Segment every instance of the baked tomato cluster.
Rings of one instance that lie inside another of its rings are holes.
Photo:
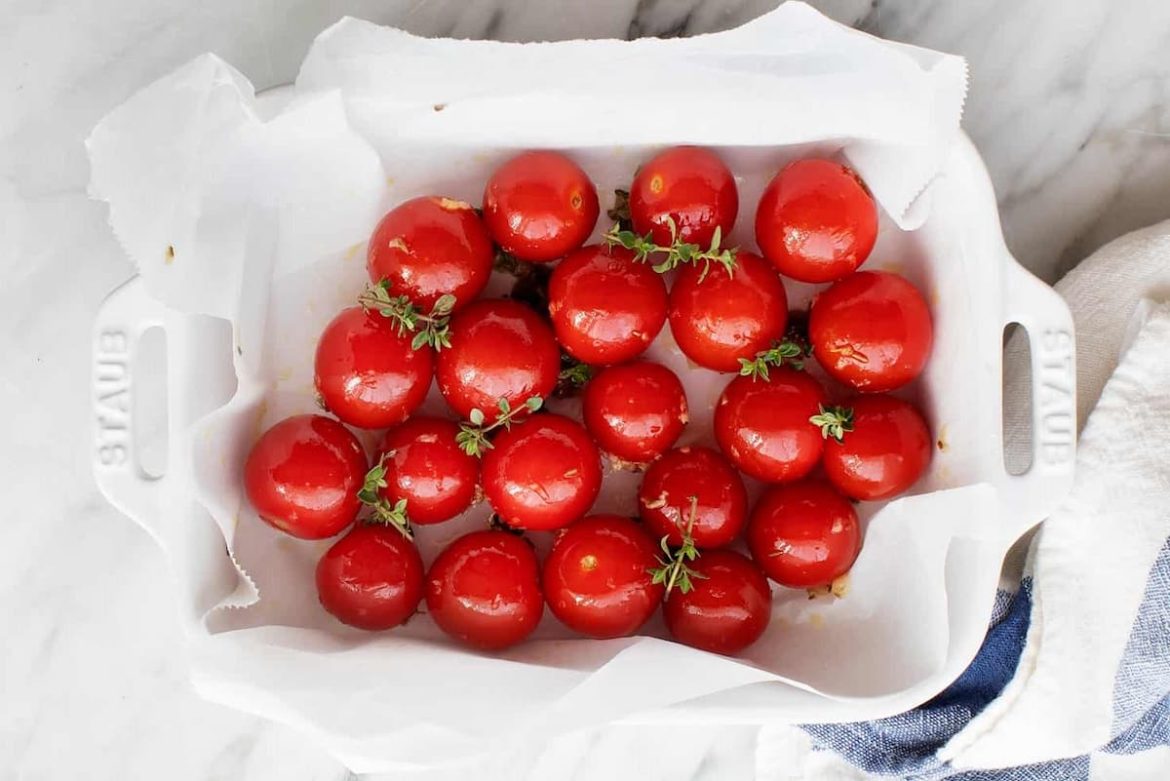
[[[783,167],[763,192],[754,214],[757,252],[728,244],[741,205],[735,176],[715,152],[676,146],[645,161],[609,212],[618,222],[591,244],[600,212],[597,189],[579,164],[557,151],[528,151],[500,164],[485,185],[482,208],[445,196],[421,196],[396,205],[375,227],[368,246],[369,285],[322,332],[313,363],[317,398],[326,414],[302,414],[277,422],[255,441],[244,467],[244,489],[259,518],[285,534],[309,540],[339,537],[318,561],[315,581],[323,608],[345,624],[367,630],[388,630],[410,619],[425,599],[428,617],[453,640],[494,652],[529,638],[548,611],[571,631],[599,639],[638,633],[660,609],[666,629],[677,641],[714,653],[737,654],[765,634],[772,612],[772,586],[830,591],[858,557],[864,536],[854,502],[890,499],[911,488],[929,465],[932,436],[914,405],[890,394],[919,377],[931,354],[932,324],[928,303],[909,281],[889,271],[861,270],[878,238],[878,207],[857,173],[833,159],[801,159]],[[693,430],[681,377],[643,354],[665,329],[696,372],[729,374],[708,431]],[[489,526],[456,537],[426,566],[414,538],[486,501],[492,510]],[[634,517],[595,512],[606,464],[641,474]],[[822,285],[808,312],[790,313],[785,278]],[[512,296],[481,297],[492,273],[517,276]],[[549,412],[545,401],[569,393],[581,396],[579,417]],[[434,381],[450,415],[418,415]],[[368,454],[353,429],[379,431],[376,451]],[[541,533],[554,535],[543,561],[530,540]],[[755,480],[765,485],[753,507],[747,489]]]

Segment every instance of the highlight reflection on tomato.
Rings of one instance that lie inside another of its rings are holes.
[[[571,253],[553,269],[549,285],[549,312],[557,338],[571,356],[586,364],[607,365],[624,362],[642,353],[661,330],[666,320],[667,294],[662,278],[647,265],[635,261],[632,252],[619,247],[610,248],[600,245],[590,245]]]
[[[650,618],[662,600],[664,586],[652,582],[651,570],[658,566],[657,558],[660,551],[656,543],[633,520],[613,515],[596,515],[582,519],[560,533],[545,561],[543,571],[543,589],[550,608],[560,621],[575,631],[597,639],[632,635]]]
[[[416,547],[397,530],[388,526],[363,524],[355,527],[331,547],[318,562],[315,575],[319,599],[324,608],[342,622],[362,629],[379,630],[390,629],[403,623],[414,614],[423,595],[423,564]]]
[[[784,586],[805,588],[828,585],[851,568],[860,550],[861,536],[857,515],[850,502],[822,480],[808,480],[788,485],[774,486],[763,495],[752,512],[746,535],[752,558],[771,579]]]
[[[333,536],[352,523],[360,508],[357,495],[368,467],[366,456],[357,438],[338,421],[319,415],[299,415],[282,420],[267,430],[253,446],[245,462],[244,481],[247,496],[260,518],[270,525],[295,537],[307,539],[320,539]]]
[[[521,642],[535,630],[542,616],[544,604],[540,584],[540,571],[536,555],[530,543],[522,538],[505,531],[484,530],[472,532],[457,539],[441,552],[432,564],[426,576],[426,602],[428,614],[445,633],[462,643],[485,650],[500,650]]]
[[[444,197],[424,196],[401,203],[383,217],[372,235],[367,248],[367,272],[373,285],[388,279],[392,295],[405,295],[422,310],[429,311],[441,296],[448,294],[455,296],[455,310],[465,306],[483,290],[490,276],[494,254],[490,238],[485,227],[470,204]]]
[[[460,428],[449,420],[423,416],[413,418],[385,432],[380,447],[387,485],[379,491],[392,507],[399,500],[407,500],[407,512],[412,523],[424,525],[445,521],[467,510],[475,499],[479,477],[479,460],[468,455],[457,445],[456,438]]]
[[[351,307],[342,311],[327,325],[319,340],[315,358],[315,386],[325,407],[344,422],[360,428],[379,429],[395,425],[403,421],[421,405],[427,394],[433,374],[434,354],[430,346],[412,349],[410,332],[400,333],[392,320],[360,307]]]
[[[685,355],[700,366],[722,372],[739,372],[741,359],[750,359],[784,333],[788,314],[786,293],[779,277],[768,264],[757,255],[742,250],[737,253],[735,272],[730,276],[721,267],[712,267],[707,274],[701,264],[681,267],[669,296],[669,320],[673,337]]]
[[[585,429],[578,423],[561,415],[543,413],[532,416],[499,433],[483,458],[482,475],[484,492],[491,506],[509,526],[520,529],[549,530],[560,528],[579,519],[587,513],[599,493],[601,481],[600,453]]]
[[[636,361],[604,369],[585,386],[583,397],[583,416],[586,427],[602,449],[613,457],[631,464],[647,463],[670,448],[682,433],[689,419],[687,400],[683,386],[674,372],[662,365],[646,361]]]

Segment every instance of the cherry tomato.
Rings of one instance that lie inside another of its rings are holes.
[[[864,392],[884,392],[903,386],[921,373],[929,357],[933,338],[930,312],[921,294],[905,279],[892,272],[856,272],[835,284],[814,298],[809,321],[809,336],[817,362],[834,378]]]
[[[735,377],[727,386],[715,408],[714,427],[716,440],[726,457],[744,473],[768,482],[792,481],[805,476],[815,468],[823,451],[823,439],[816,427],[810,424],[810,417],[816,415],[825,400],[824,391],[816,380],[803,372],[783,367],[771,371],[769,379],[746,376]]]
[[[845,406],[851,411],[851,428],[842,433],[842,442],[830,436],[826,440],[822,462],[828,479],[846,496],[862,501],[888,499],[903,492],[916,482],[925,470],[931,458],[932,442],[929,428],[919,412],[907,402],[884,394],[858,397]]]
[[[757,243],[763,254],[780,273],[804,282],[817,283],[837,280],[854,271],[867,259],[875,244],[878,228],[878,215],[875,201],[853,169],[826,159],[803,159],[789,164],[772,180],[762,195],[757,209],[755,227]]]
[[[460,427],[450,421],[432,417],[415,417],[386,432],[380,447],[387,485],[379,492],[391,505],[404,498],[407,502],[407,512],[412,523],[423,525],[438,523],[458,515],[470,507],[476,496],[479,476],[479,461],[465,453],[455,442]]]
[[[655,243],[664,246],[671,245],[670,220],[674,221],[680,241],[700,245],[704,250],[709,247],[717,227],[725,238],[734,226],[738,209],[738,191],[731,172],[718,156],[710,150],[692,146],[680,146],[661,152],[640,168],[632,183],[629,196],[630,215],[633,228],[640,236],[650,232]]]
[[[632,252],[618,247],[610,249],[600,245],[589,245],[570,254],[555,267],[549,282],[549,313],[557,339],[571,356],[587,364],[606,365],[623,362],[641,354],[658,334],[665,322],[667,305],[666,287],[660,275],[645,264],[636,262]]]
[[[366,456],[357,438],[339,422],[327,417],[315,415],[299,415],[284,419],[267,430],[253,446],[245,462],[244,479],[246,495],[261,519],[272,526],[293,536],[305,539],[320,539],[333,536],[352,523],[361,506],[357,496],[368,467]]]
[[[510,300],[497,299],[475,301],[451,319],[449,334],[451,346],[439,352],[436,373],[439,389],[450,407],[466,419],[473,409],[480,409],[489,423],[497,419],[499,398],[506,399],[512,407],[521,406],[530,396],[547,397],[556,385],[560,364],[560,354],[552,330],[536,313],[524,305]]]
[[[696,648],[725,655],[737,653],[753,643],[763,634],[771,619],[771,592],[766,578],[749,559],[734,551],[716,550],[706,552],[688,566],[699,577],[692,577],[692,589],[685,593],[674,589],[664,604],[664,616],[667,629],[676,640]]]
[[[566,156],[554,151],[541,150],[524,152],[501,165],[488,180],[483,197],[484,219],[493,238],[508,253],[519,259],[532,262],[550,262],[581,246],[592,232],[599,214],[599,204],[595,187],[581,168]]]
[[[761,498],[753,510],[746,533],[747,543],[753,559],[771,579],[784,586],[805,588],[830,584],[851,568],[861,548],[861,534],[856,513],[850,502],[824,481],[808,480],[787,485],[771,487]]]
[[[494,251],[486,229],[470,204],[448,198],[425,196],[406,201],[386,214],[375,229],[367,248],[367,268],[370,280],[376,284],[385,279],[390,280],[392,295],[405,295],[419,308],[429,311],[441,295],[455,295],[457,309],[473,300],[487,284],[492,269]]]
[[[390,629],[403,623],[414,614],[423,594],[423,563],[416,547],[394,528],[378,525],[358,525],[329,548],[316,566],[316,583],[320,602],[325,609],[343,623],[363,629],[378,630]]]
[[[659,547],[633,520],[613,515],[588,516],[560,532],[544,563],[542,584],[549,607],[559,620],[574,631],[595,638],[610,638],[632,635],[649,619],[662,601],[664,586],[652,582],[652,570],[658,566]]]
[[[482,471],[485,495],[493,508],[509,526],[522,529],[547,530],[560,528],[582,517],[591,507],[599,492],[601,479],[600,454],[583,426],[568,418],[553,414],[537,414],[499,433],[483,458]]]
[[[519,643],[534,631],[542,617],[544,601],[541,593],[539,565],[531,544],[527,540],[505,531],[483,530],[470,533],[457,539],[441,552],[428,571],[425,597],[428,613],[442,631],[462,643],[485,650],[499,650]]]
[[[583,397],[583,416],[586,427],[603,450],[620,460],[634,464],[647,463],[670,448],[681,434],[688,421],[688,407],[684,389],[677,376],[669,368],[645,360],[604,369],[585,386]]]
[[[674,339],[687,357],[703,367],[724,372],[739,372],[741,359],[750,359],[758,352],[769,348],[772,342],[783,334],[787,320],[787,297],[781,280],[768,264],[757,255],[742,250],[737,253],[737,267],[731,276],[721,267],[713,266],[701,281],[703,266],[685,266],[680,269],[669,297],[669,319]]]
[[[656,538],[667,537],[670,545],[677,547],[683,543],[683,532],[691,522],[692,497],[696,506],[690,533],[695,546],[700,549],[721,547],[730,544],[739,534],[747,517],[747,497],[744,485],[738,473],[716,452],[708,448],[695,446],[681,448],[671,451],[649,466],[639,490],[639,507],[643,521]]]
[[[325,407],[344,422],[360,428],[381,429],[401,423],[425,400],[433,375],[434,355],[430,347],[411,348],[411,333],[400,334],[394,323],[375,312],[366,312],[360,307],[351,307],[342,311],[327,325],[318,342],[315,359],[315,385]]]

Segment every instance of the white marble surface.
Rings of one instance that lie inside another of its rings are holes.
[[[104,503],[93,486],[88,463],[89,325],[103,295],[133,272],[106,228],[104,207],[86,200],[87,165],[81,142],[96,119],[136,89],[199,52],[213,50],[237,66],[260,88],[289,81],[313,35],[344,12],[428,34],[510,39],[692,34],[733,26],[774,6],[776,0],[431,0],[319,2],[134,0],[8,0],[0,8],[0,357],[0,568],[0,779],[344,779],[348,774],[339,764],[291,731],[198,700],[188,688],[165,564],[145,534]],[[1170,215],[1170,4],[1161,0],[998,0],[822,0],[813,3],[832,16],[883,36],[958,53],[970,59],[972,81],[965,126],[985,156],[997,189],[1009,244],[1026,265],[1051,280],[1105,240]],[[710,779],[849,777],[815,757],[802,767],[777,768],[757,758],[755,729],[730,727],[717,730],[610,729],[569,736],[534,758],[484,767],[481,778]],[[1096,778],[1153,778],[1116,757]]]

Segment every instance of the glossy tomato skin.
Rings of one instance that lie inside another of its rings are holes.
[[[667,292],[661,276],[644,263],[635,262],[633,252],[619,247],[609,248],[599,245],[589,245],[571,253],[553,269],[549,283],[549,313],[557,339],[571,356],[584,363],[595,365],[609,365],[624,362],[641,354],[661,330],[666,320]]]
[[[726,550],[707,551],[689,565],[699,576],[691,579],[692,589],[686,593],[674,590],[664,604],[664,617],[669,633],[677,640],[687,645],[718,654],[731,655],[741,651],[756,641],[766,630],[771,618],[771,592],[766,578],[756,565],[739,553]]]
[[[671,370],[659,364],[647,361],[637,361],[604,369],[586,385],[583,394],[583,420],[589,432],[603,450],[621,461],[637,464],[647,463],[668,450],[681,435],[689,419],[687,399],[681,382]]]
[[[742,479],[720,454],[709,448],[694,446],[672,450],[649,466],[639,490],[639,509],[643,521],[655,538],[667,537],[670,544],[677,547],[683,543],[683,533],[690,519],[691,497],[695,498],[695,519],[690,532],[695,546],[701,549],[717,548],[728,545],[738,537],[747,517],[747,495]]]
[[[392,295],[405,295],[423,311],[429,311],[441,295],[455,295],[457,309],[473,300],[483,289],[489,280],[494,256],[491,240],[484,225],[470,204],[443,197],[425,196],[406,201],[388,212],[378,224],[367,246],[367,272],[372,283],[377,284],[384,279],[390,281]]]
[[[826,442],[822,461],[826,475],[836,488],[850,498],[865,501],[889,499],[905,491],[919,479],[929,464],[932,452],[932,443],[930,431],[923,417],[913,405],[895,397],[880,394],[861,396],[843,405],[853,410],[853,430],[844,434],[841,443],[830,437]]]
[[[588,516],[560,532],[544,563],[542,584],[549,607],[559,620],[574,631],[595,638],[611,638],[633,635],[652,615],[662,601],[664,586],[652,582],[652,570],[659,566],[657,558],[660,551],[655,542],[633,520],[613,515]]]
[[[392,504],[404,498],[407,502],[407,512],[412,523],[422,525],[441,523],[469,509],[475,499],[479,480],[479,460],[466,454],[456,443],[459,426],[448,420],[424,416],[413,418],[387,431],[383,438],[379,449],[386,472],[384,478],[387,484],[379,493]]]
[[[785,330],[788,314],[786,293],[780,278],[766,262],[755,254],[742,250],[737,253],[737,266],[733,275],[729,275],[721,266],[713,266],[701,282],[702,266],[685,266],[680,269],[669,296],[669,319],[673,337],[685,355],[700,366],[722,372],[739,372],[741,358],[751,358],[759,351],[767,349]]]
[[[465,419],[477,408],[483,411],[489,424],[497,418],[499,399],[505,398],[512,407],[519,407],[531,396],[547,397],[555,387],[560,367],[560,355],[554,335],[548,325],[532,310],[520,303],[504,299],[477,300],[451,319],[449,334],[451,346],[439,352],[436,375],[440,391],[451,409]]]
[[[728,168],[716,154],[708,149],[691,146],[681,146],[668,149],[658,154],[640,168],[631,185],[629,200],[631,222],[638,235],[652,234],[654,242],[665,247],[671,244],[670,220],[674,221],[681,241],[700,245],[704,249],[708,249],[717,226],[725,238],[734,226],[738,209],[738,192],[734,178]]]
[[[929,357],[933,339],[932,321],[928,306],[920,293],[905,279],[893,273],[871,271],[855,273],[837,282],[814,299],[809,318],[809,336],[816,359],[830,376],[863,392],[886,392],[905,385],[921,373]]]
[[[784,586],[803,588],[828,585],[851,568],[861,548],[861,533],[856,513],[850,502],[824,481],[807,480],[792,484],[772,487],[762,496],[753,510],[747,529],[746,538],[753,560],[771,579]]]
[[[338,421],[320,415],[299,415],[282,420],[264,432],[253,446],[245,462],[244,479],[246,495],[261,519],[275,528],[302,539],[321,539],[333,536],[352,523],[361,506],[356,494],[361,487],[368,467],[366,456],[357,438]]]
[[[540,569],[531,543],[506,531],[484,530],[472,532],[453,541],[433,562],[427,574],[425,595],[428,614],[445,633],[464,644],[484,650],[500,650],[521,642],[535,630],[542,617],[544,602],[540,585]]]
[[[510,527],[530,530],[552,530],[568,525],[586,514],[599,493],[601,480],[600,454],[585,429],[572,419],[548,413],[534,415],[500,433],[492,442],[492,446],[483,457],[482,474],[484,492],[491,506]]]
[[[769,379],[739,375],[727,385],[716,406],[714,418],[715,436],[720,448],[731,463],[746,474],[767,482],[783,482],[797,480],[809,474],[820,460],[824,445],[820,430],[809,422],[825,401],[824,391],[817,381],[804,372],[784,367],[771,370]]]
[[[325,609],[343,623],[366,630],[384,630],[400,625],[413,615],[423,595],[423,563],[415,546],[393,527],[377,525],[358,525],[329,548],[316,566],[316,583],[320,602]]]
[[[878,230],[877,204],[853,169],[830,160],[814,158],[794,161],[779,172],[762,194],[757,210],[755,228],[757,243],[763,254],[780,273],[803,282],[819,283],[837,280],[854,271],[868,258],[875,244]]]
[[[392,321],[375,312],[368,312],[359,307],[351,307],[342,311],[327,325],[319,340],[315,357],[315,385],[323,405],[344,422],[360,428],[378,429],[396,425],[404,420],[421,405],[427,394],[434,371],[434,353],[428,345],[414,351],[411,345],[411,333],[400,334]]]
[[[530,262],[550,262],[581,246],[592,232],[599,214],[599,203],[595,187],[582,169],[565,155],[553,151],[537,150],[522,153],[501,165],[492,175],[485,188],[483,200],[484,219],[491,235],[504,250],[515,257]]]

